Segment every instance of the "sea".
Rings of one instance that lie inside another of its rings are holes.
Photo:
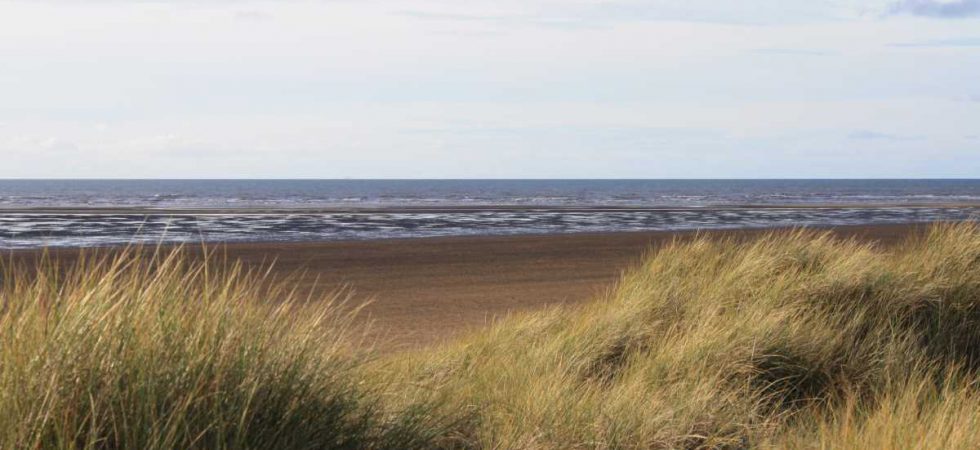
[[[980,217],[980,179],[910,180],[887,180],[0,180],[0,249],[209,242],[278,242],[412,238],[443,236],[532,234],[878,224],[965,220]]]

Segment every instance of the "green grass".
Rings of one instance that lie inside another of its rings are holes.
[[[513,317],[447,346],[380,357],[351,344],[350,319],[328,304],[297,299],[287,287],[231,266],[190,263],[178,252],[149,259],[130,256],[85,260],[63,277],[53,270],[6,269],[0,302],[0,448],[644,448],[901,449],[980,448],[980,230],[974,224],[942,225],[897,247],[884,249],[815,232],[782,232],[749,241],[703,238],[667,245],[625,274],[617,286],[589,305],[544,310]]]

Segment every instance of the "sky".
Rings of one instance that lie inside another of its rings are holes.
[[[980,0],[606,0],[254,0],[0,0],[0,178],[980,178]]]

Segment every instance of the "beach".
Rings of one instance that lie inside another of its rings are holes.
[[[907,449],[980,449],[980,58],[980,0],[890,0],[878,2],[432,1],[60,1],[0,0],[0,313],[0,450],[222,450]]]
[[[350,295],[346,307],[366,304],[358,315],[357,324],[367,333],[365,342],[386,351],[416,348],[436,344],[489,324],[495,319],[512,313],[539,309],[551,305],[580,303],[594,299],[605,290],[611,288],[625,269],[639,262],[643,254],[676,238],[688,239],[698,233],[749,239],[767,233],[773,229],[738,229],[709,231],[590,233],[543,235],[443,237],[355,241],[213,244],[208,246],[230,261],[239,261],[252,268],[272,267],[274,277],[294,277],[296,288],[317,298],[325,298],[337,290]],[[837,235],[889,245],[901,241],[923,225],[893,225],[842,226],[825,228]],[[80,249],[61,248],[50,251],[62,261],[71,261]],[[16,250],[11,253],[15,259],[27,260],[37,256],[37,250]],[[200,245],[188,245],[188,250],[194,255],[201,255]]]

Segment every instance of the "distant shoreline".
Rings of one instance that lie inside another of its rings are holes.
[[[144,206],[124,207],[28,207],[0,208],[0,214],[125,215],[167,216],[172,215],[227,215],[292,214],[374,214],[397,213],[440,213],[509,212],[560,212],[573,213],[698,211],[789,210],[847,209],[859,210],[900,208],[917,209],[964,208],[980,208],[980,202],[944,203],[919,202],[915,203],[837,203],[789,204],[750,204],[687,206],[622,206],[500,205],[403,206],[299,207],[258,207],[172,208],[168,207],[158,208]]]

